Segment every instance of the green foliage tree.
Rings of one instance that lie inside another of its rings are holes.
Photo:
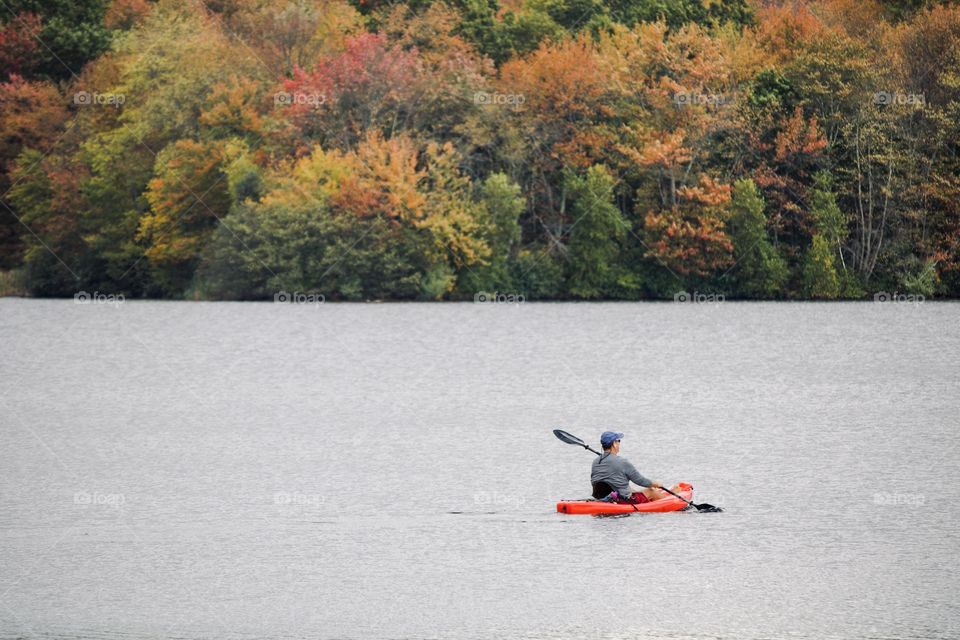
[[[554,21],[548,14],[538,11],[530,10],[517,14],[510,12],[506,13],[502,21],[494,25],[492,32],[498,42],[503,42],[504,47],[491,56],[498,65],[503,62],[509,57],[522,57],[537,49],[541,43],[553,39],[560,39],[563,34],[563,28]]]
[[[628,227],[620,211],[614,204],[614,179],[602,165],[589,168],[584,176],[569,175],[567,179],[567,186],[572,202],[572,216],[573,224],[568,247],[568,255],[570,267],[568,288],[571,295],[582,298],[595,298],[610,294],[620,279],[621,274],[617,259]]]
[[[837,204],[835,195],[833,191],[833,178],[829,172],[821,171],[814,175],[814,187],[811,193],[810,203],[812,216],[815,222],[817,230],[837,249],[838,258],[842,260],[842,248],[848,234],[848,230],[845,217]]]
[[[35,74],[55,79],[67,79],[80,73],[86,63],[106,51],[111,44],[111,34],[103,22],[109,3],[105,0],[10,0],[4,4],[5,18],[13,16],[14,28],[18,27],[24,14],[40,16],[41,28],[37,37],[43,44],[33,51],[37,58],[33,66]]]
[[[502,172],[490,176],[485,180],[480,190],[481,199],[486,209],[489,221],[488,241],[494,256],[507,258],[518,245],[521,239],[521,229],[518,220],[525,207],[525,203],[518,185],[514,183]]]
[[[504,22],[497,20],[496,14],[499,2],[487,0],[463,0],[457,4],[462,15],[458,31],[464,38],[475,45],[479,51],[493,60],[496,64],[500,64],[510,57],[512,50],[512,46],[509,30],[516,18],[511,12]]]
[[[752,180],[743,179],[736,182],[733,186],[730,217],[728,227],[734,246],[734,255],[736,262],[735,276],[737,293],[748,298],[765,298],[777,296],[782,293],[782,289],[788,277],[788,270],[786,262],[771,242],[767,232],[767,220],[764,214],[764,202],[759,190]]]
[[[919,259],[914,259],[914,269],[901,274],[899,285],[902,289],[909,293],[922,295],[926,297],[930,297],[934,295],[938,282],[936,265],[935,261],[929,259],[921,263]]]
[[[789,79],[778,69],[772,68],[760,71],[751,81],[747,98],[747,103],[752,109],[761,110],[767,110],[775,112],[792,112],[800,102],[801,97]]]
[[[286,203],[276,202],[263,205],[246,204],[239,207],[218,226],[204,258],[195,289],[218,299],[271,299],[284,292],[322,295],[326,298],[356,300],[385,298],[414,299],[421,297],[427,269],[416,250],[417,244],[407,231],[397,234],[389,220],[375,217],[359,222],[346,216],[338,216],[326,205],[316,202],[300,207],[290,207]]]
[[[803,278],[805,295],[814,298],[835,298],[853,292],[848,290],[853,286],[843,261],[843,244],[847,237],[848,233],[845,217],[839,208],[832,188],[833,178],[827,171],[820,171],[814,177],[814,186],[811,192],[810,214],[815,224],[815,232],[803,268]]]
[[[242,149],[237,157],[231,161],[225,169],[230,199],[233,206],[241,205],[248,201],[258,202],[263,194],[265,187],[261,169],[250,157],[246,149]]]
[[[749,3],[745,0],[721,0],[714,2],[704,2],[700,0],[613,0],[607,4],[613,17],[617,22],[631,26],[640,22],[648,22],[663,21],[675,28],[691,22],[707,25],[713,25],[731,22],[741,25],[751,24],[755,18]]]
[[[486,264],[473,266],[463,271],[458,289],[469,296],[481,291],[502,291],[512,293],[519,293],[514,277],[513,264],[516,260],[521,240],[521,227],[518,220],[526,205],[519,187],[504,174],[498,173],[488,177],[479,188],[479,202],[483,212],[481,216],[483,229],[483,236],[490,249],[490,255]]]
[[[584,30],[596,33],[602,28],[609,29],[613,21],[605,4],[600,0],[540,0],[535,6],[547,15],[555,22],[571,33]]]
[[[543,247],[528,247],[520,250],[515,261],[511,262],[510,267],[512,281],[517,292],[521,293],[529,299],[549,299],[562,296],[564,292],[564,270],[561,260],[547,249]]]
[[[841,293],[841,284],[835,264],[835,253],[829,241],[824,235],[818,233],[813,236],[811,246],[805,258],[802,270],[802,278],[804,295],[809,298],[816,299],[836,299]]]
[[[908,19],[918,12],[924,9],[929,9],[938,5],[949,4],[955,0],[879,0],[879,2],[891,18],[895,20],[903,20]]]

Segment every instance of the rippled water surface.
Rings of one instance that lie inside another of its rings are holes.
[[[671,638],[956,638],[960,633],[956,563],[960,549],[960,304],[559,304],[325,305],[129,302],[117,305],[5,299],[0,300],[0,626],[1,638]],[[593,441],[608,427],[627,432],[621,452],[652,478],[693,483],[697,500],[724,506],[724,514],[671,513],[602,519],[555,514],[556,499],[586,496],[592,454],[554,439],[556,426]]]

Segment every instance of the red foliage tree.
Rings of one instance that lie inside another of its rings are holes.
[[[283,91],[277,101],[282,107],[287,118],[299,128],[305,137],[320,138],[324,146],[353,147],[367,129],[378,128],[390,135],[407,124],[407,120],[415,115],[419,81],[424,71],[416,49],[406,51],[397,45],[390,45],[384,34],[365,34],[347,38],[345,52],[322,59],[310,72],[295,66],[293,78],[283,82]]]
[[[42,26],[40,17],[33,13],[21,12],[0,27],[0,80],[4,80],[16,74],[24,74],[30,70],[34,52],[38,46],[37,35],[40,31]]]

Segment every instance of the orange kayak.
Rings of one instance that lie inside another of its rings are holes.
[[[669,496],[654,501],[636,505],[607,502],[596,500],[581,500],[561,501],[556,504],[557,512],[575,515],[596,515],[625,514],[638,512],[645,513],[653,513],[677,511],[688,508],[687,504],[680,499]],[[692,500],[693,494],[693,487],[686,483],[679,483],[677,493],[687,500]]]

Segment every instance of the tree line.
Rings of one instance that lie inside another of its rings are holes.
[[[682,0],[354,0],[8,0],[0,36],[0,290],[38,296],[69,296],[81,289],[138,297],[268,300],[280,290],[321,292],[327,299],[469,299],[482,291],[510,292],[532,299],[659,299],[692,289],[751,299],[860,299],[880,290],[950,298],[960,294],[960,7],[949,2]]]

